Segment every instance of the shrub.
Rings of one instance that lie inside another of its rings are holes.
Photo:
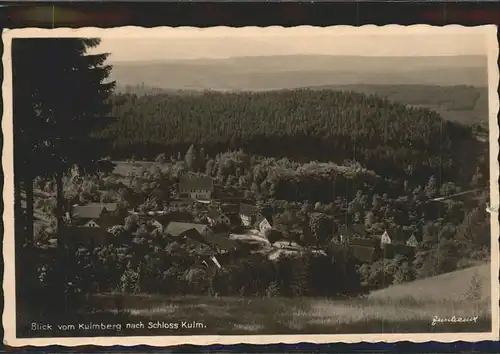
[[[482,295],[482,291],[483,287],[482,282],[479,276],[476,272],[473,276],[470,281],[469,287],[465,294],[465,298],[468,300],[475,301],[481,299]]]
[[[122,292],[127,293],[139,293],[140,291],[140,274],[135,270],[131,268],[130,263],[127,267],[120,280],[119,288]]]
[[[272,281],[266,290],[266,293],[267,297],[276,297],[280,295],[280,290],[278,285],[277,282],[273,281]]]

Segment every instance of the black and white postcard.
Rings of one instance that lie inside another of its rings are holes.
[[[9,345],[147,345],[324,342],[471,341],[498,339],[499,248],[498,47],[495,26],[414,26],[313,27],[111,28],[4,30],[3,133],[4,204],[4,342]]]

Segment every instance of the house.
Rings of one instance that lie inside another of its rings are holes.
[[[265,216],[261,215],[259,215],[257,219],[257,220],[256,224],[259,232],[263,235],[267,232],[266,231],[271,229],[272,227],[271,222],[269,219],[271,218],[266,218]]]
[[[188,238],[192,239],[196,241],[206,243],[204,238],[208,235],[212,234],[211,229],[205,224],[188,223],[178,222],[170,222],[164,230],[165,233],[175,238]]]
[[[349,246],[352,252],[353,256],[361,262],[366,263],[371,263],[379,259],[380,255],[380,248],[377,240],[370,238],[351,238]]]
[[[229,237],[223,234],[214,234],[208,225],[200,224],[188,223],[170,222],[165,230],[168,235],[185,240],[188,243],[195,245],[199,243],[208,246],[214,252],[209,252],[207,255],[220,254],[225,254],[234,251],[238,248],[238,244],[235,240],[230,240]],[[208,249],[203,246],[195,246],[200,248],[206,251]]]
[[[255,223],[258,212],[258,211],[257,207],[251,205],[245,204],[240,204],[239,213],[243,226],[251,226]]]
[[[415,236],[413,235],[407,240],[406,244],[407,246],[415,248],[418,246],[418,242]]]
[[[387,232],[388,231],[384,231],[384,232],[380,238],[380,244],[382,245],[391,244],[392,242],[392,241]]]
[[[379,258],[379,251],[376,247],[370,246],[372,247],[356,245],[351,245],[351,248],[353,256],[359,261],[363,263],[371,263],[375,261]]]
[[[194,200],[210,200],[212,196],[213,188],[213,181],[212,177],[205,175],[182,175],[179,179],[179,185],[178,189],[180,197],[188,197]]]
[[[73,206],[70,213],[68,213],[67,217],[72,225],[77,226],[82,226],[92,228],[101,228],[105,230],[115,225],[120,224],[122,220],[116,215],[118,208],[115,203],[92,203],[90,204],[81,206],[77,205]]]
[[[229,225],[231,224],[231,220],[228,216],[221,212],[217,210],[212,210],[207,214],[207,218],[211,226],[220,225],[220,224]]]
[[[217,234],[210,234],[205,237],[205,242],[214,250],[219,254],[226,254],[234,252],[239,249],[239,242],[235,240],[229,238],[229,235],[219,233]]]
[[[118,213],[119,212],[119,208],[118,203],[94,203],[96,204],[104,206],[109,213],[114,214]]]

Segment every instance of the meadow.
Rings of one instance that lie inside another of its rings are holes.
[[[187,296],[171,297],[141,294],[134,295],[102,294],[94,296],[89,302],[87,312],[78,323],[98,323],[111,324],[122,323],[121,331],[92,331],[92,335],[184,335],[207,334],[241,335],[246,334],[300,334],[401,333],[422,332],[426,333],[463,332],[487,332],[491,330],[490,283],[490,263],[376,291],[364,298],[349,299],[299,298],[217,297]],[[432,323],[436,316],[443,319],[477,317],[476,321],[464,323]],[[177,324],[179,328],[147,328],[153,324]],[[83,335],[82,331],[57,333],[64,336]],[[475,299],[467,296],[475,279]],[[182,328],[183,324],[199,323],[201,328]],[[140,323],[144,328],[126,328]]]

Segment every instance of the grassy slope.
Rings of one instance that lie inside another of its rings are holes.
[[[457,298],[457,294],[464,294],[467,290],[474,274],[477,274],[483,286],[481,291],[483,299],[488,299],[491,293],[490,280],[491,269],[489,263],[460,270],[453,272],[419,280],[406,284],[393,286],[380,290],[374,292],[370,295],[370,299],[382,299],[386,298],[397,299],[402,299],[412,297],[420,299],[447,300],[453,300]]]
[[[197,296],[168,297],[157,295],[129,295],[125,296],[104,294],[95,297],[92,302],[93,306],[102,310],[95,310],[84,320],[101,321],[108,323],[137,323],[141,320],[147,327],[148,321],[160,321],[171,322],[192,321],[202,322],[206,327],[202,329],[158,329],[130,330],[122,329],[119,335],[239,334],[285,334],[300,333],[304,334],[373,333],[438,332],[476,332],[491,331],[490,284],[490,265],[487,264],[388,288],[373,293],[365,299],[337,300],[306,298],[224,298]],[[478,274],[482,284],[481,297],[475,301],[464,298],[474,274]],[[433,326],[432,321],[435,315],[442,318],[479,316],[478,322],[466,324],[454,323],[439,323]],[[58,333],[58,335],[71,336],[71,332]],[[113,335],[108,330],[101,335]]]

